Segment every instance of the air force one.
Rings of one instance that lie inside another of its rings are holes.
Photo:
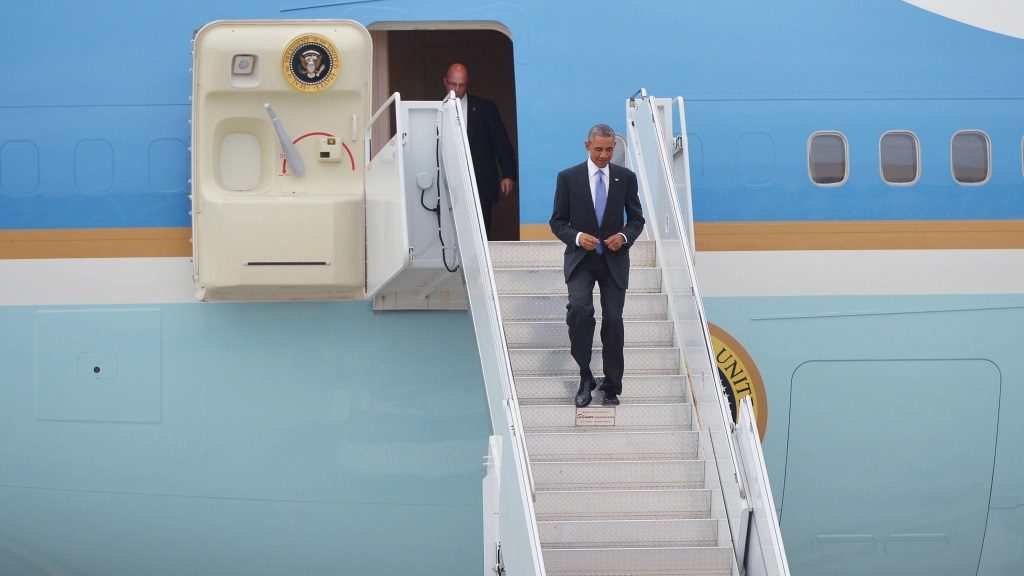
[[[0,575],[219,574],[727,574],[997,576],[1024,573],[1024,384],[1024,29],[1024,7],[1010,1],[605,2],[352,0],[340,2],[185,0],[173,4],[36,2],[4,6],[0,42]],[[630,250],[633,269],[626,309],[626,374],[621,406],[575,409],[576,383],[565,331],[561,247],[548,228],[556,172],[583,160],[587,130],[602,121],[619,131],[617,159],[640,177],[647,228]],[[441,86],[445,68],[458,60],[470,69],[470,92],[496,101],[517,151],[517,190],[497,204],[491,242],[482,233],[466,133],[473,128]]]

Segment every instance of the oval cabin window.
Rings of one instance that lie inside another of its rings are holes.
[[[815,184],[827,186],[837,186],[845,182],[848,176],[848,148],[845,136],[838,132],[819,132],[812,135],[808,142],[808,164],[809,176]]]
[[[879,149],[881,174],[884,181],[889,184],[900,185],[911,185],[919,178],[920,148],[918,138],[912,132],[904,131],[892,131],[884,134],[880,140]]]
[[[988,136],[980,131],[961,131],[954,135],[951,142],[951,163],[954,179],[961,184],[983,184],[989,180],[991,168],[990,142]]]

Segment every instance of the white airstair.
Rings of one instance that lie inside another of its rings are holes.
[[[451,96],[442,103],[404,103],[395,95],[397,131],[370,163],[367,190],[367,213],[378,206],[385,215],[397,205],[388,190],[404,190],[409,216],[429,210],[428,225],[410,226],[410,236],[388,235],[383,241],[408,251],[394,271],[383,270],[375,298],[376,309],[470,308],[493,428],[483,486],[484,574],[608,576],[730,575],[785,576],[789,573],[750,401],[742,400],[735,424],[721,388],[693,266],[692,233],[683,100],[658,100],[642,92],[627,103],[629,165],[637,174],[647,226],[643,237],[631,249],[630,285],[625,303],[625,374],[621,406],[602,406],[600,390],[589,408],[577,409],[573,403],[579,372],[570,354],[565,320],[566,288],[562,272],[562,245],[558,242],[488,243],[484,234],[462,114]],[[591,367],[598,377],[602,371],[598,340]],[[672,136],[673,111],[678,111],[680,136]],[[423,201],[427,193],[436,195],[436,204]],[[379,229],[394,219],[382,217]]]
[[[657,261],[655,242],[644,239],[631,248],[631,281],[624,313],[626,346],[622,406],[601,407],[602,393],[596,392],[593,406],[577,411],[573,401],[579,382],[579,371],[569,352],[565,313],[566,291],[562,270],[563,245],[559,242],[489,243],[502,312],[502,319],[536,486],[536,515],[546,574],[708,574],[733,575],[733,553],[725,520],[712,514],[712,488],[708,485],[704,452],[694,421],[684,369]],[[601,352],[597,347],[592,366],[596,375],[601,375]]]

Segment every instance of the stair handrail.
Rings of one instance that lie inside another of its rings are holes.
[[[655,98],[642,88],[627,101],[628,127],[637,161],[637,174],[643,185],[644,202],[648,207],[655,206],[645,168],[640,164],[643,156],[639,151],[639,138],[634,120],[637,99],[647,101],[651,107],[653,127],[658,137],[657,156],[660,168],[657,172],[667,193],[667,200],[671,207],[670,214],[650,214],[648,219],[659,254],[668,254],[659,220],[664,216],[666,229],[671,221],[678,233],[678,239],[671,240],[682,245],[680,253],[685,260],[690,290],[700,324],[706,357],[700,361],[707,364],[701,369],[702,376],[710,375],[715,380],[719,412],[726,429],[725,437],[732,464],[731,473],[736,483],[739,497],[745,505],[740,514],[749,514],[752,509],[750,495],[745,492],[747,488],[735,439],[736,425],[732,418],[717,373],[712,343],[693,265],[693,254],[688,241],[689,232],[682,222],[680,205],[670,176],[671,168],[663,138],[663,131],[656,110]],[[723,496],[735,554],[739,565],[743,567],[746,554],[746,535],[732,529],[732,520],[729,516],[727,499]],[[677,337],[680,341],[681,353],[688,364],[689,358],[685,352],[686,344],[679,327],[679,322],[675,322]],[[668,294],[674,294],[670,274],[664,274]],[[674,321],[680,317],[675,310],[673,298],[669,297],[669,306]],[[716,454],[716,468],[721,483],[723,474]],[[781,574],[788,574],[788,568],[783,555]],[[701,420],[699,405],[694,402],[699,424]],[[765,488],[769,486],[766,475],[760,485]],[[711,451],[715,452],[715,443],[712,436]],[[745,518],[740,517],[742,527],[746,525]],[[779,538],[777,548],[781,548],[781,537],[774,535]],[[769,513],[775,518],[774,507]]]
[[[789,576],[789,566],[785,549],[782,543],[781,530],[772,493],[766,483],[768,476],[751,396],[745,396],[739,403],[737,409],[739,417],[736,428],[737,442],[741,454],[749,454],[749,458],[744,455],[740,460],[742,471],[747,480],[747,485],[752,487],[749,493],[753,511],[751,534],[759,543],[767,543],[761,547],[757,558],[763,561],[757,566],[752,565],[753,559],[748,558],[746,569],[747,576]],[[761,529],[767,529],[766,537],[761,536]],[[766,547],[771,557],[764,557]]]
[[[517,394],[515,388],[505,334],[501,321],[501,310],[483,221],[474,177],[469,190],[461,190],[462,194],[453,193],[451,186],[447,186],[461,264],[466,282],[471,314],[486,320],[491,342],[482,341],[480,330],[475,330],[482,364],[491,352],[495,355],[502,405],[509,422],[509,432],[514,440],[512,450],[520,485],[527,489],[521,500],[527,519],[527,542],[538,576],[544,576],[545,572],[534,505],[536,498],[536,489]],[[452,90],[442,101],[442,114],[445,109],[452,110],[459,125],[458,136],[469,175],[474,174],[464,117]],[[489,396],[496,387],[488,379],[489,371],[482,366],[486,390]],[[478,287],[482,293],[484,303],[473,297]],[[489,400],[493,421],[495,404]],[[465,251],[462,247],[474,247],[483,249]],[[509,558],[508,552],[503,552],[505,560]]]
[[[705,348],[708,353],[708,367],[714,368],[716,364],[714,357],[712,342],[705,313],[700,295],[691,255],[695,253],[688,241],[689,234],[681,216],[682,212],[676,194],[669,194],[668,199],[672,207],[671,216],[675,221],[676,228],[684,233],[679,237],[683,246],[693,299],[697,307],[698,317],[702,326]],[[734,472],[739,489],[740,497],[746,499],[746,495],[742,476],[740,472],[737,456],[738,452],[733,437],[727,436],[729,451],[733,462]],[[722,392],[716,395],[721,415],[730,431],[735,430],[735,424],[731,416],[726,397]],[[657,151],[658,159],[661,165],[662,177],[672,173],[664,146],[658,146]],[[653,123],[658,133],[663,133],[659,118],[654,114]],[[646,93],[642,87],[642,99],[651,100],[653,111],[655,97]],[[674,190],[674,186],[670,179],[665,180],[666,190]],[[665,242],[660,233],[655,233],[656,242]],[[650,195],[650,187],[646,187],[646,194]]]
[[[708,353],[709,366],[715,366],[707,323],[693,271],[692,259],[688,256],[692,253],[685,234],[686,229],[680,216],[681,211],[675,194],[668,194],[668,200],[673,209],[664,217],[673,219],[676,229],[684,233],[680,235],[679,242],[683,244],[690,284],[693,298],[698,309],[698,315],[703,327],[706,346]],[[649,214],[648,219],[651,224],[646,230],[652,230],[659,254],[668,253],[663,248],[664,239],[654,214]],[[727,436],[729,451],[735,468],[734,475],[742,498],[744,493],[741,477],[737,465],[736,449],[733,439]],[[718,394],[718,403],[722,417],[731,432],[735,425],[729,415],[728,404],[723,394]],[[647,173],[640,168],[637,173],[642,184],[644,198],[646,206],[652,206],[651,187],[647,182]],[[658,159],[661,164],[661,176],[672,173],[663,146],[657,147]],[[635,109],[635,99],[654,101],[654,97],[648,94],[645,88],[641,88],[630,98],[629,105]],[[653,120],[657,133],[662,134],[660,122],[655,114]],[[671,181],[665,180],[664,184],[669,191],[674,189]],[[635,127],[630,123],[630,132],[635,133]],[[670,297],[669,302],[671,307],[672,301]]]
[[[364,162],[364,170],[367,175],[364,198],[366,218],[372,219],[381,199],[373,193],[377,191],[369,176],[380,154],[392,140],[397,140],[394,152],[398,160],[395,165],[398,182],[404,181],[404,168],[401,158],[402,151],[407,135],[406,128],[398,111],[402,105],[400,92],[394,92],[367,121],[363,140]],[[386,251],[375,249],[375,238],[369,232],[369,226],[365,227],[364,234],[366,257],[366,266],[364,283],[367,299],[372,298],[409,265],[409,236],[408,215],[403,210],[396,216],[388,205],[389,222],[394,222],[387,230],[387,235],[397,234],[398,238],[391,244],[395,249]],[[395,112],[394,136],[388,137],[384,134],[374,140],[374,132],[382,128],[376,124],[382,118],[388,118],[384,115],[393,108]],[[379,276],[371,262],[383,264],[383,268],[388,270],[387,277]],[[394,191],[395,197],[399,199],[404,191],[399,184]]]

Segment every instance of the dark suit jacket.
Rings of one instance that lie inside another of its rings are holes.
[[[549,224],[554,233],[566,246],[564,261],[564,274],[567,282],[573,271],[588,251],[576,244],[577,232],[585,232],[602,240],[622,231],[628,242],[618,251],[605,250],[604,255],[615,282],[623,289],[628,288],[629,261],[629,248],[641,233],[645,222],[639,198],[636,175],[629,169],[609,163],[608,196],[603,221],[598,224],[591,194],[587,161],[558,173],[553,211]]]
[[[505,177],[517,179],[514,152],[508,135],[496,106],[491,100],[467,94],[467,136],[473,162],[476,180],[481,198],[494,203],[498,201],[500,193],[500,180]]]

